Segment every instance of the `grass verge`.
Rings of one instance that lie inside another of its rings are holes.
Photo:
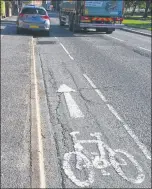
[[[124,23],[127,27],[128,26],[136,28],[146,29],[152,31],[151,18],[152,17],[149,17],[145,19],[144,19],[141,17],[127,17],[129,18],[125,18],[123,22],[123,25]]]

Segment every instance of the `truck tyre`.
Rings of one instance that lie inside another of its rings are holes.
[[[76,16],[73,16],[72,25],[72,29],[73,33],[76,33],[80,31],[80,29],[79,29],[77,24],[76,21]]]
[[[71,20],[69,22],[69,31],[73,31],[73,24]]]
[[[87,28],[83,28],[83,32],[86,33],[87,33]]]
[[[100,28],[96,28],[96,32],[101,32],[103,30]]]
[[[106,34],[112,34],[114,32],[112,31],[106,31]]]
[[[64,22],[60,20],[60,26],[64,26],[66,24]]]
[[[16,33],[18,34],[22,34],[22,29],[18,27],[16,29]]]

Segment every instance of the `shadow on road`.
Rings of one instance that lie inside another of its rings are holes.
[[[56,37],[88,37],[92,36],[97,37],[101,37],[101,34],[105,34],[105,32],[97,32],[94,30],[88,30],[84,31],[84,30],[74,33],[70,31],[69,32],[68,25],[62,26],[56,25],[52,25],[52,31]]]
[[[1,20],[1,34],[4,35],[12,35],[33,36],[34,38],[41,37],[54,37],[54,34],[57,37],[76,37],[88,37],[92,36],[96,37],[100,37],[102,36],[98,34],[104,34],[104,32],[98,32],[89,30],[87,31],[83,31],[83,30],[77,33],[74,33],[70,31],[69,32],[68,25],[63,26],[57,25],[59,24],[53,25],[52,23],[51,27],[50,36],[46,36],[44,32],[42,32],[36,31],[38,32],[25,30],[21,33],[23,34],[17,34],[16,25],[16,20],[6,19],[8,20]],[[57,16],[54,12],[54,17],[58,17]],[[52,18],[52,13],[51,16]]]

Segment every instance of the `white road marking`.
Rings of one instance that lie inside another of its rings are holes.
[[[108,37],[110,37],[114,39],[118,40],[122,42],[124,42],[124,40],[119,39],[115,37],[108,35],[104,34]]]
[[[143,153],[147,159],[151,160],[151,154],[145,145],[139,141],[139,139],[131,129],[119,115],[115,109],[110,104],[106,103],[106,105],[110,111],[122,124],[125,129],[137,145]],[[95,90],[97,93],[96,88],[97,90],[97,88],[90,78],[85,74],[83,74],[83,75],[89,83]],[[100,93],[102,94],[101,92],[99,93],[98,91],[99,94],[98,94],[100,98],[105,102],[107,102],[106,98],[102,95],[104,97],[102,97],[99,95]]]
[[[71,60],[75,60],[74,59],[70,54],[68,51],[60,41],[60,44],[63,48],[70,58]],[[54,36],[57,41],[59,41],[59,39],[55,36]]]
[[[95,89],[96,92],[99,96],[104,102],[107,102],[106,98],[105,98],[99,89]]]
[[[97,90],[97,88],[91,79],[85,74],[82,75],[85,77],[85,78],[89,83],[92,87],[94,89],[95,89],[96,92],[99,96],[104,102],[107,102],[106,98],[104,96],[98,88]]]
[[[64,156],[63,168],[65,173],[67,176],[75,185],[83,188],[88,187],[92,184],[93,184],[94,180],[94,172],[92,168],[91,162],[88,159],[83,153],[79,152],[68,152],[70,153],[66,153]],[[71,168],[70,162],[69,164],[72,155],[75,155],[77,159],[78,159],[82,160],[80,162],[76,162],[78,163],[76,164],[81,163],[82,165],[82,161],[83,159],[83,163],[86,169],[87,171],[88,169],[88,179],[83,181],[78,179],[79,178],[76,178],[75,174]]]
[[[83,74],[83,75],[92,87],[92,88],[97,89],[97,88],[90,78],[85,74]]]
[[[69,110],[70,116],[73,118],[83,118],[84,116],[83,114],[74,100],[71,95],[70,92],[75,92],[75,90],[71,89],[71,88],[64,84],[63,85],[62,84],[58,90],[59,93],[64,93],[65,100],[68,108]]]
[[[138,48],[151,52],[151,50],[141,47]]]
[[[41,123],[40,116],[41,118],[40,111],[39,102],[38,87],[38,83],[37,79],[36,68],[35,56],[34,41],[32,37],[32,53],[33,63],[34,77],[35,93],[35,97],[36,103],[35,101],[36,107],[36,118],[37,124],[38,140],[38,146],[39,150],[38,148],[39,160],[39,167],[40,183],[40,188],[46,188],[45,176],[44,167],[44,162],[43,149],[43,145],[41,133]]]
[[[2,39],[4,35],[1,35],[1,39]]]
[[[73,61],[74,59],[70,54],[67,49],[66,49],[62,43],[60,43],[60,44],[68,55]]]
[[[102,133],[90,133],[90,136],[94,137],[97,139],[87,140],[79,140],[76,135],[80,133],[77,131],[70,133],[73,139],[74,147],[74,151],[66,153],[65,152],[63,163],[63,168],[65,172],[65,173],[72,182],[76,185],[80,187],[88,187],[92,185],[90,184],[93,184],[95,180],[95,172],[94,168],[96,169],[100,169],[103,176],[110,176],[110,172],[107,172],[106,168],[110,167],[110,166],[114,168],[118,175],[122,177],[124,179],[134,184],[139,184],[143,182],[145,178],[145,174],[143,173],[143,169],[133,156],[127,152],[123,150],[119,149],[114,150],[111,148],[101,140],[102,138]],[[77,177],[71,164],[72,162],[70,161],[72,156],[76,156],[76,161],[74,167],[76,164],[76,169],[81,170],[82,170],[82,165],[86,170],[88,175],[87,180],[83,180],[83,181]],[[136,175],[129,176],[123,171],[122,166],[123,165],[127,166],[128,161],[130,161],[136,170],[137,170]],[[94,152],[91,152],[83,148],[87,145],[85,144],[91,145],[89,144],[94,144],[96,145],[98,149],[98,153]],[[121,157],[121,154],[127,158],[128,160],[127,162],[123,159]],[[121,161],[120,163],[119,158],[121,158]],[[89,160],[92,159],[92,161]]]
[[[113,116],[114,114],[116,118],[121,122],[123,122],[122,118],[120,118],[120,117],[114,108],[109,104],[107,104],[107,105],[109,109],[113,114]]]

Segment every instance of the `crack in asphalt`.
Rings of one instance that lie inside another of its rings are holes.
[[[60,152],[58,143],[57,139],[56,132],[53,132],[53,136],[55,143],[57,153],[58,161],[58,167],[59,165],[58,169],[61,176],[61,184],[62,188],[65,188],[64,179],[62,165]],[[47,104],[49,110],[49,114],[51,114],[52,113],[51,108],[48,97],[47,93],[48,95],[48,93],[46,81],[44,76],[44,72],[43,63],[40,53],[39,52],[39,57],[41,62],[41,66],[43,77],[46,94]],[[60,101],[60,97],[58,94],[58,104],[56,108],[56,111],[59,106],[60,104],[61,99]],[[50,122],[54,127],[54,124],[51,118],[50,117]],[[54,80],[54,78],[52,77],[55,77],[51,74],[52,80]],[[59,119],[58,117],[58,121],[59,123]],[[50,73],[52,72],[48,72]],[[55,83],[54,81],[53,83]]]
[[[54,76],[53,71],[52,71],[48,68],[49,75],[51,78],[49,80],[54,90],[57,90],[57,84],[54,78]]]
[[[87,104],[88,102],[94,104],[94,102],[85,98],[82,93],[81,90],[83,89],[79,90],[78,88],[79,88],[72,74],[66,66],[65,62],[64,65],[66,70],[67,70],[71,77],[76,87],[78,92],[79,92],[79,94],[84,101],[85,106],[88,113],[92,118],[96,124],[99,128],[101,131],[102,129],[102,133],[107,142],[107,143],[111,145],[111,143],[104,132],[101,125],[98,121],[96,117],[89,109],[88,105]]]

